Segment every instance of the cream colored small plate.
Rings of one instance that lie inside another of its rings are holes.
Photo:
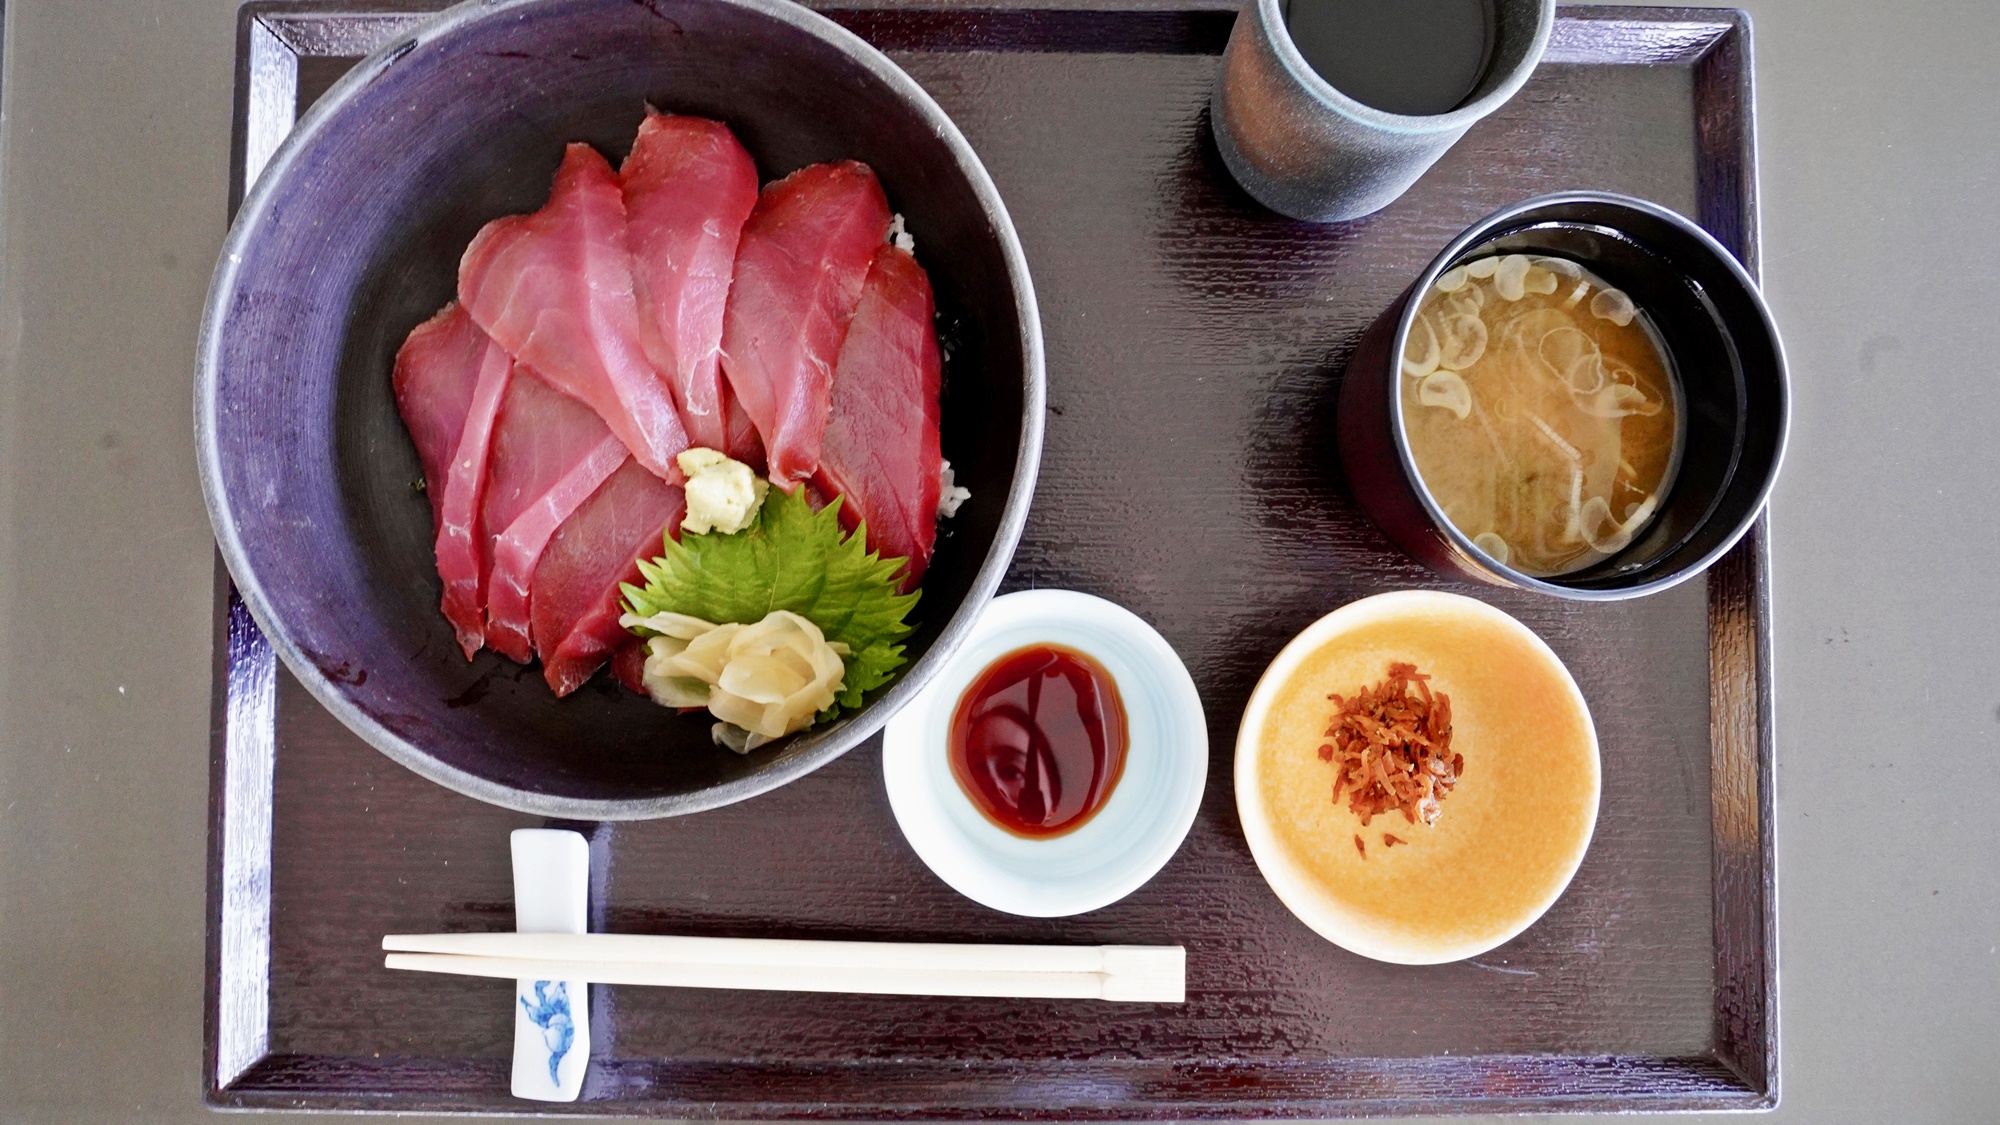
[[[1590,842],[1602,789],[1598,745],[1586,702],[1558,656],[1526,626],[1482,601],[1435,591],[1403,591],[1356,601],[1319,620],[1290,642],[1267,669],[1247,705],[1236,748],[1235,783],[1239,813],[1251,852],[1267,881],[1290,910],[1328,940],[1359,955],[1402,964],[1435,964],[1476,956],[1513,938],[1539,919],[1568,886]],[[1333,767],[1317,757],[1335,707],[1326,697],[1380,682],[1396,659],[1408,660],[1453,700],[1453,750],[1466,758],[1460,782],[1445,798],[1435,827],[1407,823],[1399,812],[1373,818],[1369,827],[1332,796]],[[1353,845],[1357,833],[1367,846],[1365,855]],[[1402,844],[1384,846],[1389,833]]]

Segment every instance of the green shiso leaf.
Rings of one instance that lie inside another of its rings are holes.
[[[865,524],[846,536],[839,525],[840,497],[815,513],[803,495],[773,488],[749,528],[733,534],[684,534],[679,541],[666,536],[661,557],[640,564],[645,586],[622,585],[627,611],[642,617],[670,611],[718,623],[756,623],[775,610],[787,610],[813,621],[829,641],[848,645],[843,687],[835,704],[817,721],[832,719],[843,709],[861,708],[865,694],[888,683],[905,661],[902,641],[914,628],[906,620],[920,593],[897,593],[906,559],[881,557],[865,548]]]

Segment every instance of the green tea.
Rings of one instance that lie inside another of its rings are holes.
[[[1356,100],[1380,110],[1407,115],[1434,115],[1450,112],[1469,98],[1487,71],[1493,43],[1493,21],[1488,0],[1285,0],[1283,5],[1288,33],[1305,61],[1332,86]]]

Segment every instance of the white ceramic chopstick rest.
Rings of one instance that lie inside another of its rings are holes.
[[[590,1055],[588,986],[584,980],[517,980],[511,1093],[518,1098],[556,1102],[577,1100]],[[560,830],[524,829],[511,832],[511,845],[517,932],[583,934],[588,928],[589,851],[587,841],[578,833]]]

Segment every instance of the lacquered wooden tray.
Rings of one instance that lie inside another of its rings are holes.
[[[1646,196],[1694,216],[1756,269],[1755,174],[1747,19],[1727,9],[1564,8],[1547,61],[1519,98],[1476,129],[1403,199],[1381,214],[1343,227],[1296,224],[1265,213],[1230,183],[1207,134],[1207,92],[1234,14],[1227,7],[903,7],[829,12],[894,55],[955,118],[989,167],[1018,224],[1044,309],[1050,404],[1040,489],[1009,585],[1082,588],[1132,607],[1178,647],[1203,694],[1214,752],[1207,796],[1188,842],[1157,879],[1123,903],[1076,919],[1036,921],[995,914],[959,897],[921,867],[889,816],[874,742],[785,789],[725,809],[670,821],[586,826],[597,862],[596,929],[906,940],[1183,943],[1190,952],[1184,1007],[594,988],[592,1072],[575,1106],[529,1106],[507,1096],[511,1020],[506,984],[384,971],[381,934],[512,926],[506,831],[540,822],[453,795],[377,755],[320,708],[275,662],[224,579],[218,583],[206,1078],[208,1101],[227,1108],[596,1112],[743,1118],[1231,1118],[1429,1113],[1769,1108],[1778,1098],[1768,597],[1762,526],[1702,580],[1636,603],[1585,605],[1464,587],[1527,621],[1569,662],[1598,719],[1606,780],[1595,842],[1574,883],[1541,923],[1493,954],[1452,966],[1401,969],[1332,948],[1291,917],[1258,877],[1237,824],[1229,769],[1239,711],[1263,665],[1306,623],[1359,595],[1438,581],[1396,553],[1359,512],[1338,469],[1332,416],[1341,366],[1361,330],[1455,232],[1497,206],[1550,190],[1595,187]],[[238,53],[236,193],[306,106],[356,57],[395,38],[421,16],[377,5],[252,3],[242,10]]]

